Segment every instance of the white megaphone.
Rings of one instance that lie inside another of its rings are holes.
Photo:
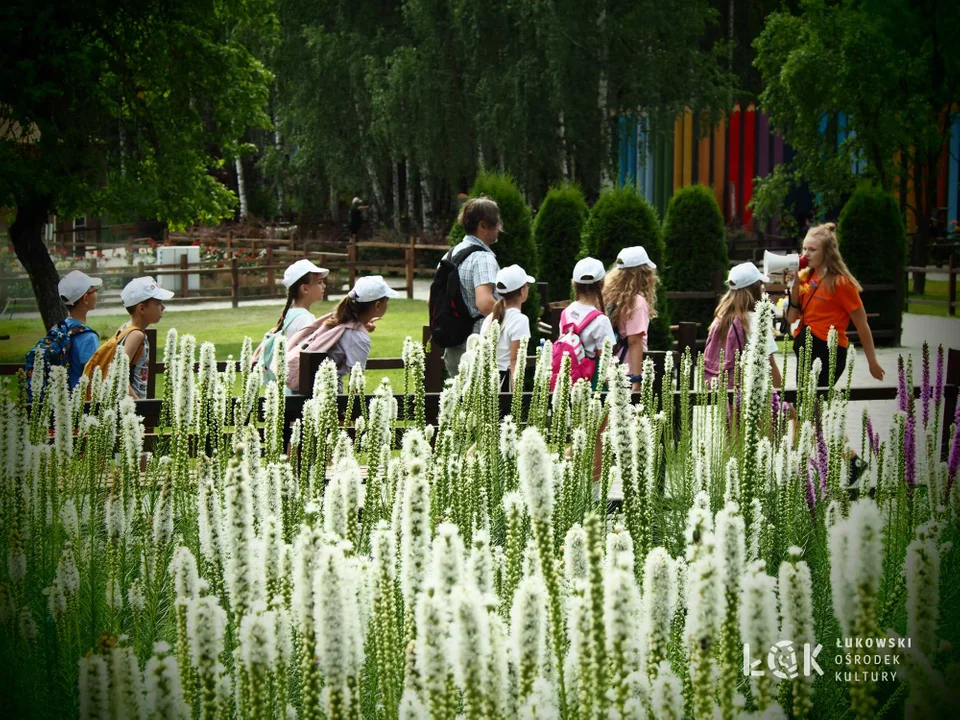
[[[788,271],[796,272],[801,265],[801,259],[798,253],[783,254],[783,255],[764,250],[763,273],[768,276],[777,273]]]

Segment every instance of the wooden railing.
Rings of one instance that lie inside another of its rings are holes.
[[[915,276],[930,273],[948,274],[947,298],[943,300],[908,296],[907,303],[911,303],[923,305],[946,306],[948,316],[956,316],[957,294],[957,275],[960,271],[957,266],[957,256],[951,252],[948,258],[948,268],[917,266],[908,266],[906,270]]]

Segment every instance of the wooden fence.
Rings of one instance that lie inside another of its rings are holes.
[[[957,294],[957,275],[960,271],[955,253],[951,253],[948,257],[948,263],[946,268],[919,266],[909,266],[905,269],[916,276],[931,273],[948,274],[947,300],[929,299],[918,297],[908,297],[906,302],[923,305],[946,306],[948,316],[956,316]]]

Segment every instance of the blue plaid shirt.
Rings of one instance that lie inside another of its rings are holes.
[[[446,257],[453,257],[462,250],[475,245],[489,251],[487,252],[474,252],[460,265],[459,270],[462,297],[471,314],[475,316],[480,314],[476,302],[476,287],[485,284],[494,285],[494,298],[498,297],[495,290],[496,276],[500,269],[493,251],[476,236],[467,235]],[[479,334],[483,321],[483,317],[475,322],[473,332]]]

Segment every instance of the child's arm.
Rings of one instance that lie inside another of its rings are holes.
[[[513,390],[514,386],[514,380],[516,372],[520,342],[520,340],[512,340],[510,347],[510,389]]]
[[[630,335],[627,338],[628,346],[627,359],[630,375],[635,377],[640,375],[642,371],[644,351],[643,350],[643,340],[646,333]],[[632,383],[632,391],[637,392],[640,390],[641,383],[637,381]]]
[[[129,360],[131,367],[135,364],[135,359],[145,340],[145,334],[140,330],[133,330],[124,338],[123,345],[123,349]],[[128,394],[137,400],[138,396],[134,390],[132,385],[128,385]]]
[[[780,371],[774,354],[769,355],[769,361],[771,366],[773,383],[774,388],[778,390],[782,388],[782,375]]]

